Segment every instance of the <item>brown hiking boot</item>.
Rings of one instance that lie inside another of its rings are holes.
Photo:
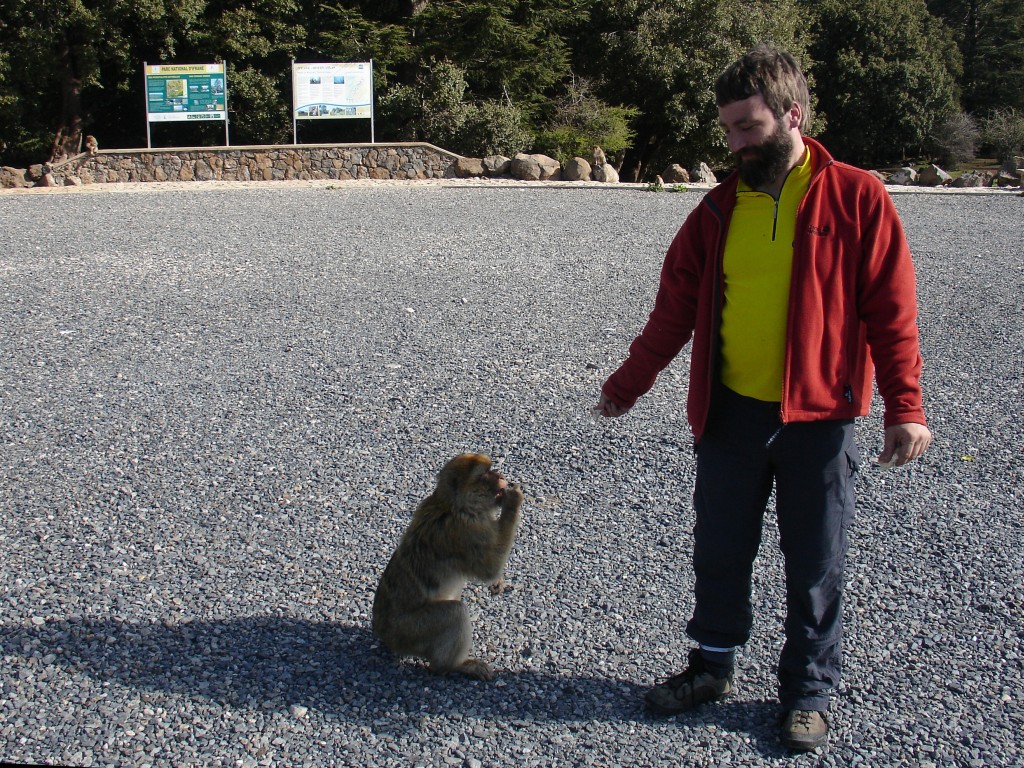
[[[734,691],[732,672],[726,678],[716,678],[706,670],[699,648],[689,650],[688,665],[686,670],[652,687],[644,696],[648,709],[657,714],[671,715],[690,710],[703,703],[710,701],[718,701],[733,695]]]
[[[828,715],[822,712],[805,710],[790,710],[785,718],[782,729],[782,740],[791,749],[803,751],[810,751],[825,745],[828,739],[829,728]]]

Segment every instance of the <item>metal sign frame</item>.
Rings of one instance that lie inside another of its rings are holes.
[[[223,120],[225,125],[225,146],[230,146],[229,133],[227,80],[228,62],[224,61],[207,64],[165,64],[149,65],[143,61],[146,112],[147,148],[151,148],[151,123],[160,122]]]
[[[293,143],[297,144],[297,120],[348,119],[370,119],[370,143],[375,141],[373,81],[373,59],[367,62],[341,63],[299,63],[292,60],[292,105]]]

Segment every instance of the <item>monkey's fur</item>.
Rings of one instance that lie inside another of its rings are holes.
[[[502,577],[520,518],[523,495],[517,484],[510,484],[492,468],[489,457],[479,454],[462,454],[448,461],[439,473],[435,490],[419,504],[409,525],[379,582],[373,605],[373,631],[395,655],[426,658],[432,671],[443,673],[453,671],[476,679],[492,680],[496,674],[485,661],[469,657],[472,643],[472,626],[466,606],[461,602],[461,594],[468,580],[492,584],[491,592],[502,591]]]

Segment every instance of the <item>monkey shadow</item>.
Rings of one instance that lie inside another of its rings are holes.
[[[135,690],[172,693],[227,706],[283,711],[296,704],[337,719],[377,725],[385,718],[397,729],[413,728],[424,715],[461,716],[514,721],[647,721],[642,708],[642,686],[617,679],[536,671],[500,672],[495,682],[482,682],[455,675],[437,676],[417,661],[399,661],[363,626],[272,617],[256,617],[217,621],[148,621],[96,620],[74,618],[49,620],[42,626],[0,624],[0,648],[5,657],[22,657],[27,665],[53,665],[106,682],[116,682]]]

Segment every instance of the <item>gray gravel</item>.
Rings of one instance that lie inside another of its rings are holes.
[[[692,451],[685,419],[686,359],[679,359],[627,418],[594,425],[586,410],[647,316],[666,245],[702,192],[662,194],[622,189],[412,186],[288,188],[269,185],[243,189],[197,188],[132,194],[0,195],[0,644],[0,760],[78,765],[383,766],[681,765],[706,766],[1022,766],[1024,724],[1024,477],[1019,418],[1024,406],[1024,274],[1021,233],[1024,199],[1016,195],[896,195],[918,263],[927,404],[937,440],[925,459],[908,470],[863,469],[849,568],[847,668],[828,749],[795,758],[779,745],[773,669],[781,643],[782,597],[776,526],[768,514],[755,584],[756,629],[738,664],[739,697],[674,719],[652,719],[639,705],[648,684],[681,668],[689,643],[682,630],[691,607]],[[529,496],[508,576],[514,590],[496,599],[473,587],[478,649],[502,670],[497,684],[431,676],[420,664],[390,659],[368,631],[372,591],[410,513],[447,457],[462,450],[485,451]],[[878,453],[881,430],[877,411],[858,432],[865,455]]]

